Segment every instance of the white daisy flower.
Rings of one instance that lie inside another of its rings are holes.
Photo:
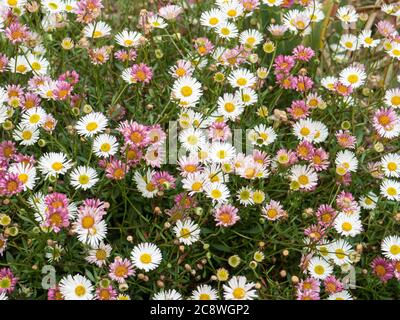
[[[235,24],[233,23],[224,21],[216,26],[216,31],[219,36],[220,37],[224,39],[229,39],[236,38],[238,35],[238,30]]]
[[[63,12],[65,10],[65,6],[63,2],[60,0],[41,0],[41,4],[44,11],[51,14],[54,14]]]
[[[39,139],[39,133],[38,129],[33,128],[29,127],[26,127],[19,125],[16,128],[13,133],[13,137],[16,141],[20,141],[21,146],[22,145],[29,146],[35,144]]]
[[[27,62],[29,66],[29,70],[31,70],[34,74],[39,75],[44,75],[48,74],[49,63],[47,59],[42,56],[38,55],[34,55],[30,53],[26,55],[26,62]]]
[[[371,35],[372,31],[370,30],[363,30],[358,36],[358,42],[362,47],[369,48],[373,48],[377,46],[379,44],[380,40],[374,40]]]
[[[131,253],[131,258],[133,265],[137,268],[145,271],[146,272],[156,269],[162,261],[162,255],[161,251],[155,244],[151,243],[140,243],[134,247]]]
[[[248,283],[245,276],[233,276],[226,285],[223,285],[224,293],[224,300],[252,300],[257,297],[256,290],[254,290],[255,284],[252,282]]]
[[[312,167],[304,165],[295,165],[293,166],[292,166],[290,171],[289,178],[294,185],[294,189],[298,189],[296,188],[302,189],[309,190],[313,188],[317,185],[318,179],[317,173],[315,171]]]
[[[114,155],[118,150],[118,143],[116,137],[108,134],[101,134],[97,136],[96,136],[93,142],[93,146],[92,149],[95,154],[100,157],[108,157]]]
[[[264,124],[260,124],[255,127],[249,131],[248,138],[252,144],[262,146],[267,146],[271,144],[276,140],[277,136],[273,128],[272,127],[268,127]]]
[[[341,71],[340,76],[340,82],[341,82],[346,85],[350,86],[354,88],[357,88],[363,85],[367,76],[364,70],[363,70],[358,67],[350,66]]]
[[[250,88],[244,88],[235,92],[235,95],[240,99],[244,106],[249,106],[253,105],[258,102],[258,97],[256,91]]]
[[[77,123],[75,127],[78,133],[79,134],[85,137],[91,137],[103,131],[104,131],[107,126],[108,122],[107,118],[101,113],[99,112],[91,112],[80,119]]]
[[[30,71],[31,69],[28,62],[24,56],[22,55],[18,55],[20,56],[13,57],[9,59],[8,68],[11,71],[9,72],[15,73],[24,74]]]
[[[243,14],[244,10],[243,5],[236,0],[232,0],[222,3],[219,7],[220,11],[221,9],[222,14],[224,14],[227,19],[233,19],[233,20],[239,17]]]
[[[144,176],[138,171],[137,170],[134,174],[134,178],[133,178],[137,185],[138,190],[140,191],[142,196],[146,198],[152,198],[156,195],[159,190],[157,188],[151,181],[154,173],[152,170],[148,169],[145,175]]]
[[[353,172],[357,171],[358,165],[358,161],[354,153],[348,150],[342,150],[344,151],[339,151],[336,155],[335,163],[337,167],[336,168],[336,172],[340,175],[344,175],[349,172]]]
[[[72,170],[70,174],[71,180],[70,182],[72,186],[73,186],[78,189],[81,189],[86,190],[91,188],[99,181],[98,176],[95,170],[92,168],[85,166],[79,166]]]
[[[400,182],[390,179],[385,179],[381,184],[380,188],[381,194],[384,197],[390,200],[399,201],[400,201]]]
[[[236,151],[235,149],[231,144],[223,142],[216,142],[212,144],[209,153],[210,151],[210,156],[212,161],[216,163],[228,162],[228,161],[232,160],[235,156]]]
[[[342,35],[339,42],[341,46],[347,50],[352,51],[353,51],[357,50],[359,46],[358,39],[355,35],[349,34],[346,34]]]
[[[354,214],[348,215],[342,212],[338,214],[338,215],[335,219],[334,223],[334,227],[338,233],[344,236],[348,236],[353,237],[361,233],[363,229],[362,224],[359,218],[359,214]]]
[[[46,113],[44,109],[40,107],[36,107],[26,110],[22,115],[22,117],[21,124],[26,127],[31,127],[29,128],[35,129],[42,125],[45,121],[46,117]]]
[[[218,103],[217,101],[218,109],[218,113],[227,118],[231,120],[235,120],[239,116],[241,115],[244,109],[244,106],[240,98],[236,95],[228,93],[225,93],[223,96],[218,98]]]
[[[337,11],[336,16],[343,22],[348,24],[357,22],[359,16],[356,11],[354,7],[350,5],[346,6],[344,6],[339,8]]]
[[[323,280],[327,277],[332,274],[333,270],[333,268],[330,263],[328,263],[325,259],[318,257],[312,257],[308,263],[308,267],[307,268],[311,276],[317,279]]]
[[[327,299],[328,300],[353,300],[353,299],[350,293],[346,290],[342,290],[342,291],[335,293],[329,295]]]
[[[197,287],[196,289],[192,291],[191,299],[194,300],[217,300],[218,298],[218,294],[217,290],[213,289],[210,285],[203,284],[198,286]]]
[[[208,27],[215,28],[222,23],[225,22],[226,18],[224,14],[218,9],[211,9],[211,10],[203,12],[201,15],[200,20],[201,25],[204,26]]]
[[[96,216],[90,211],[85,213],[78,216],[77,221],[73,225],[73,229],[77,235],[79,241],[92,247],[95,247],[106,238],[107,234],[107,226],[105,221]]]
[[[178,238],[179,242],[183,243],[186,245],[190,245],[196,242],[200,239],[200,228],[197,224],[190,220],[178,220],[176,223],[175,227],[173,229],[174,232],[176,237]]]
[[[178,100],[181,105],[184,106],[195,105],[199,100],[203,92],[201,88],[201,83],[196,79],[189,76],[186,76],[179,78],[174,82],[172,90],[171,96],[173,100]]]
[[[52,175],[54,176],[58,174],[65,174],[72,166],[71,160],[68,160],[65,154],[61,153],[50,152],[43,154],[39,160],[38,165],[39,169],[47,178]]]
[[[228,78],[228,80],[232,87],[237,88],[243,88],[252,87],[256,82],[256,78],[254,74],[248,70],[243,68],[238,68],[231,72]]]
[[[111,27],[106,23],[102,21],[98,21],[87,24],[83,30],[83,35],[88,38],[95,38],[93,39],[105,37],[111,34]]]
[[[342,239],[338,239],[338,240],[330,244],[328,249],[329,251],[329,258],[332,259],[335,264],[341,266],[341,265],[351,263],[349,256],[352,251],[352,248],[350,244],[346,241]]]
[[[59,284],[60,291],[65,300],[92,300],[94,297],[93,292],[94,288],[91,282],[85,277],[78,274],[74,276],[69,275],[62,278]]]
[[[321,85],[327,89],[331,91],[335,90],[335,83],[339,80],[336,77],[328,76],[321,79]]]
[[[391,153],[386,155],[381,159],[380,163],[384,173],[386,177],[394,177],[399,178],[400,176],[400,154]]]
[[[115,41],[120,45],[124,47],[138,47],[143,37],[141,34],[135,31],[123,30],[122,32],[118,33],[115,37]]]
[[[167,27],[168,25],[163,18],[156,15],[152,16],[151,15],[148,19],[148,23],[154,28],[159,29],[163,29]]]
[[[237,198],[240,203],[241,204],[245,206],[251,205],[254,203],[253,198],[253,192],[251,188],[247,187],[243,187],[237,191]]]
[[[153,296],[152,300],[175,300],[173,301],[179,300],[183,300],[181,294],[174,289],[169,289],[171,290],[162,290]]]
[[[283,2],[283,0],[262,0],[262,3],[268,5],[269,7],[276,6],[280,6]]]
[[[382,241],[381,249],[384,256],[391,260],[400,261],[400,237],[396,236],[386,236]]]
[[[9,171],[18,175],[18,179],[22,182],[23,186],[23,190],[26,191],[27,189],[32,190],[34,187],[36,183],[37,177],[36,169],[33,165],[24,163],[22,162],[18,162],[20,163],[13,163],[10,167]]]
[[[179,140],[183,147],[188,151],[194,152],[200,149],[206,142],[206,138],[204,133],[202,129],[187,128],[189,129],[182,130],[179,135]]]
[[[371,210],[375,209],[377,205],[378,199],[377,195],[372,192],[369,192],[367,195],[363,196],[360,197],[359,202],[360,206],[365,209],[370,210]]]
[[[384,101],[386,105],[395,108],[400,108],[400,88],[393,88],[395,89],[390,89],[385,92],[385,94]]]
[[[227,202],[229,195],[229,190],[225,184],[218,182],[214,183],[208,183],[204,185],[204,190],[209,198],[210,198],[215,202],[219,203],[223,203]]]

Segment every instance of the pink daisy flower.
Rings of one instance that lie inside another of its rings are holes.
[[[262,212],[261,215],[268,220],[273,221],[279,220],[281,218],[286,215],[286,211],[283,208],[279,201],[271,200],[266,206],[262,208]]]
[[[316,212],[316,216],[319,224],[323,226],[324,227],[330,226],[336,217],[337,213],[335,209],[329,205],[325,204],[324,204],[320,206],[319,207]]]
[[[313,291],[319,293],[320,291],[320,284],[319,280],[312,277],[307,277],[309,278],[303,279],[296,285],[296,287],[297,289],[302,292],[305,291]]]
[[[345,131],[341,130],[338,130],[335,134],[338,143],[342,148],[353,149],[355,148],[356,141],[356,137],[352,135],[351,135],[350,131],[346,130]]]
[[[174,189],[175,187],[175,178],[166,171],[159,171],[161,172],[156,172],[152,177],[151,182],[158,188],[156,189],[163,190]]]
[[[374,274],[379,277],[379,278],[382,282],[386,282],[394,277],[394,270],[393,265],[390,261],[386,259],[381,257],[377,257],[372,261],[371,266],[372,269]]]
[[[208,131],[208,137],[213,141],[226,141],[230,138],[232,134],[230,129],[228,125],[224,122],[214,122],[209,126]]]
[[[291,115],[294,120],[303,119],[307,118],[309,115],[309,108],[303,100],[296,100],[292,102],[291,107],[287,109],[288,113]]]
[[[135,274],[132,263],[127,259],[117,258],[115,258],[113,264],[112,262],[109,266],[109,274],[108,274],[111,279],[116,281],[119,283],[124,283],[127,278]]]
[[[150,139],[148,135],[148,129],[146,126],[139,124],[136,122],[129,121],[125,121],[120,124],[118,131],[122,134],[124,138],[126,143],[132,145],[140,147],[144,147],[150,144]]]
[[[18,179],[18,174],[12,173],[6,173],[6,174],[0,177],[0,195],[3,196],[7,196],[9,197],[19,193],[23,190],[23,186],[22,182]]]
[[[142,62],[141,64],[134,64],[130,69],[130,74],[136,83],[137,82],[149,83],[152,78],[153,74],[152,69]]]
[[[329,155],[324,149],[320,148],[316,149],[314,149],[309,158],[311,166],[318,172],[322,171],[327,169],[329,165]]]
[[[200,56],[204,56],[208,54],[214,49],[214,45],[213,44],[209,39],[204,37],[201,37],[194,40],[194,46],[196,50]]]
[[[1,53],[0,54],[0,73],[2,73],[6,71],[7,69],[8,64],[9,60],[7,56],[5,54]]]
[[[305,92],[311,89],[312,88],[314,83],[313,82],[311,78],[306,76],[298,76],[292,78],[292,86],[291,84],[292,89],[293,89],[300,92]]]
[[[102,1],[100,0],[81,0],[76,3],[76,8],[74,13],[77,15],[75,19],[79,22],[88,24],[89,23],[96,19],[101,13],[101,9],[103,8]]]
[[[25,25],[20,24],[17,20],[16,22],[12,22],[5,30],[5,34],[8,39],[14,44],[18,44],[27,41],[30,36],[29,28]]]
[[[331,294],[339,292],[341,292],[344,288],[343,284],[334,276],[328,276],[328,277],[324,279],[324,284],[325,292]]]
[[[124,179],[125,176],[128,169],[125,163],[124,163],[120,160],[112,158],[107,164],[106,169],[106,177],[113,180],[120,180]]]
[[[292,68],[294,67],[295,63],[295,59],[291,56],[278,55],[275,59],[274,63],[275,73],[276,74],[282,73],[287,74],[289,74]]]
[[[296,149],[296,151],[297,157],[303,160],[308,160],[313,154],[315,150],[314,146],[309,142],[305,140],[303,140],[303,141],[299,143]]]
[[[296,60],[308,62],[315,54],[313,50],[312,49],[308,47],[304,47],[303,45],[299,45],[293,49],[293,55]]]
[[[215,221],[218,223],[215,225],[219,226],[228,227],[234,225],[240,218],[238,214],[238,209],[231,205],[227,204],[223,205],[215,210],[214,215]]]
[[[106,288],[100,287],[99,286],[96,290],[96,294],[95,299],[98,300],[116,300],[117,294],[117,292],[111,285]]]
[[[1,269],[0,270],[0,293],[6,292],[9,293],[13,292],[15,288],[15,286],[18,280],[14,275],[10,268],[3,268]]]

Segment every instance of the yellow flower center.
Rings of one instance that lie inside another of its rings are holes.
[[[397,190],[393,187],[389,187],[387,190],[388,195],[393,196],[397,195]]]
[[[108,143],[104,143],[100,146],[100,150],[103,152],[109,152],[111,148],[111,145]]]
[[[219,19],[215,17],[213,17],[209,19],[209,24],[215,26],[213,25],[217,25],[219,23]]]
[[[85,175],[80,175],[79,178],[79,180],[78,178],[80,184],[84,185],[88,184],[89,180],[89,176]]]
[[[105,260],[107,255],[106,251],[102,249],[99,249],[97,250],[95,255],[97,260]]]
[[[152,258],[150,254],[147,253],[143,253],[140,257],[140,261],[145,264],[148,264],[152,262]]]
[[[348,222],[344,222],[343,224],[342,222],[342,229],[347,232],[351,231],[353,227],[352,228],[352,224]]]
[[[180,237],[185,238],[189,238],[191,232],[190,231],[188,228],[182,228],[180,231]]]
[[[391,103],[396,106],[399,106],[400,104],[400,96],[393,96],[391,99]]]
[[[393,245],[390,248],[390,250],[391,254],[395,255],[399,255],[400,253],[400,245],[395,245],[397,244]]]
[[[222,192],[219,190],[215,189],[211,191],[211,194],[212,198],[218,199],[219,198],[222,196]]]
[[[90,216],[87,216],[83,217],[83,218],[81,222],[82,227],[86,229],[90,229],[89,228],[93,227],[93,226],[95,222],[94,218]]]
[[[307,185],[309,182],[309,178],[305,175],[300,175],[298,179],[298,182],[302,185]]]
[[[235,105],[232,103],[229,102],[224,105],[224,109],[228,112],[233,112],[235,109]]]
[[[97,129],[98,128],[98,124],[95,122],[89,122],[86,126],[86,130],[90,132],[91,132]]]
[[[349,75],[347,79],[349,83],[350,82],[352,84],[356,83],[356,81],[357,83],[359,79],[358,75],[354,74],[350,75]]]
[[[239,86],[245,86],[247,83],[247,79],[243,78],[238,78],[240,79],[236,79],[238,80],[236,81]]]
[[[235,299],[243,299],[245,296],[245,290],[242,288],[235,288],[232,293]]]
[[[59,170],[63,169],[64,166],[63,165],[61,162],[54,162],[51,167],[52,167],[52,169],[56,171],[61,171]]]
[[[24,140],[30,140],[32,136],[32,132],[30,131],[26,131],[22,132],[22,135],[21,135]]]
[[[188,86],[183,86],[180,91],[181,91],[181,94],[185,97],[191,96],[193,92],[192,88]]]
[[[83,297],[81,296],[85,295],[86,291],[86,288],[82,285],[78,285],[75,289],[75,294],[79,297]]]
[[[28,175],[24,173],[20,173],[22,174],[19,174],[18,178],[21,182],[25,184],[28,180]]]
[[[316,274],[320,275],[324,274],[325,270],[323,266],[322,265],[318,265],[314,267],[314,270]]]

